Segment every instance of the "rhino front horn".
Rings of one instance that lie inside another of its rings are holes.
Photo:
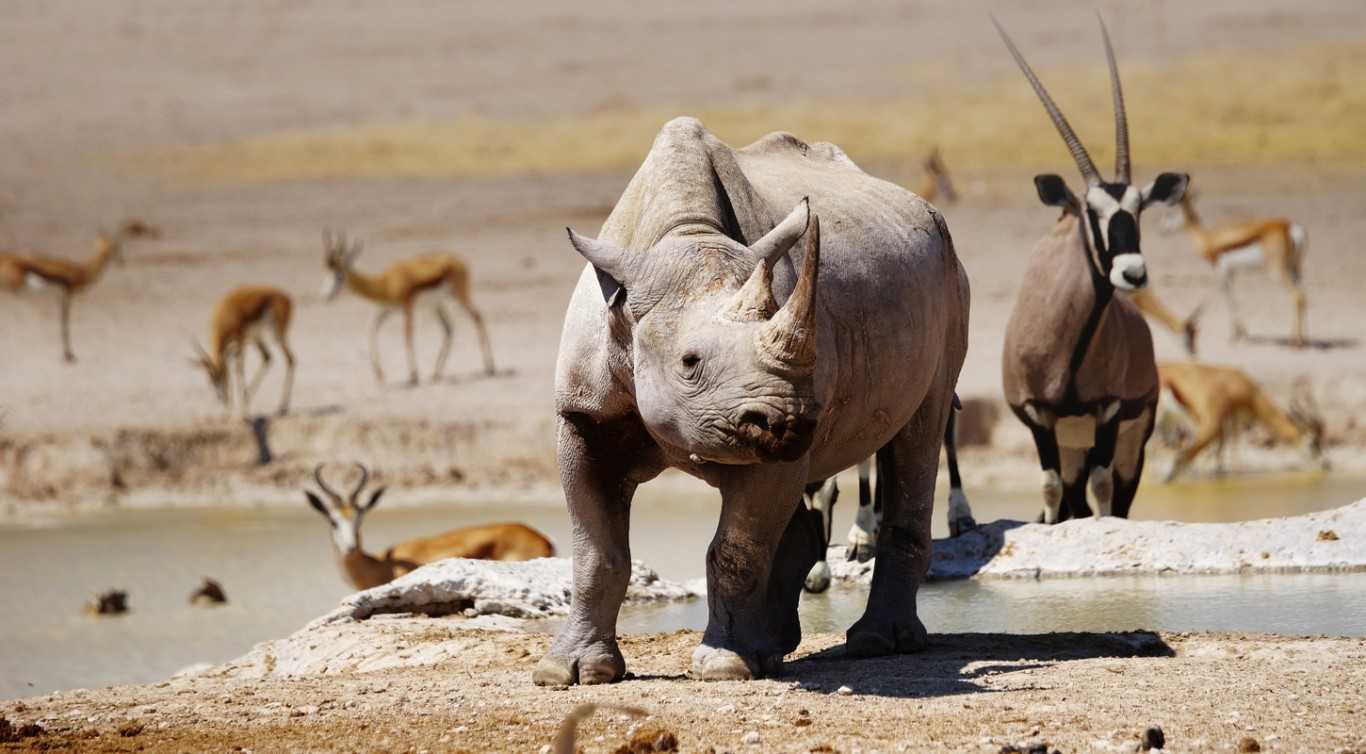
[[[820,247],[820,234],[819,217],[812,215],[805,234],[805,247],[801,270],[793,292],[781,309],[764,325],[759,334],[759,350],[787,370],[800,373],[813,371],[816,358],[816,297],[818,280]]]

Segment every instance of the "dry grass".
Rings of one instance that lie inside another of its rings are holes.
[[[811,140],[837,142],[856,160],[895,165],[916,163],[932,144],[939,144],[956,173],[985,177],[1006,164],[1019,171],[1067,168],[1066,153],[1023,80],[1014,74],[974,91],[944,91],[906,100],[810,102],[790,106],[605,112],[534,122],[469,118],[447,123],[381,125],[341,130],[277,134],[235,143],[174,149],[149,156],[153,164],[175,176],[198,181],[249,184],[331,177],[429,176],[482,176],[571,173],[631,169],[641,160],[660,124],[677,113],[692,112],[731,144],[744,144],[777,127]],[[1125,82],[1139,173],[1165,168],[1295,165],[1330,172],[1354,172],[1366,167],[1366,56],[1366,44],[1310,47],[1262,56],[1221,54],[1192,57],[1165,68],[1126,67]],[[1113,155],[1108,86],[1102,68],[1080,74],[1048,69],[1040,73],[1103,167]]]

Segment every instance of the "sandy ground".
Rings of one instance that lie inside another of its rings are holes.
[[[220,674],[97,691],[79,690],[0,704],[16,732],[35,722],[41,730],[0,747],[12,750],[142,751],[229,750],[472,751],[547,751],[560,723],[575,707],[586,702],[628,705],[650,713],[643,721],[614,712],[600,713],[580,725],[579,745],[584,752],[620,752],[634,733],[655,740],[659,731],[673,732],[681,752],[780,751],[800,752],[1001,751],[1003,746],[1046,742],[1062,751],[1134,751],[1144,728],[1160,725],[1170,751],[1211,752],[1250,751],[1249,738],[1265,751],[1366,751],[1360,719],[1366,707],[1366,640],[1217,634],[1159,634],[941,635],[923,654],[856,662],[841,656],[836,635],[809,636],[779,679],[742,683],[703,683],[685,679],[686,658],[701,637],[692,632],[630,637],[622,642],[633,677],[617,685],[558,690],[533,687],[528,674],[549,638],[461,629],[456,619],[422,619],[384,628],[416,648],[436,642],[458,648],[458,657],[428,667],[289,678],[240,678]]]

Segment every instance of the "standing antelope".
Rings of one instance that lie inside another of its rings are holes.
[[[926,174],[916,192],[921,198],[928,202],[943,205],[953,204],[957,199],[957,194],[937,147],[934,147],[922,164]]]
[[[76,360],[70,341],[70,311],[73,298],[97,282],[111,261],[123,262],[122,245],[127,240],[140,237],[153,238],[160,236],[158,230],[140,221],[130,220],[112,235],[103,232],[97,237],[95,254],[81,263],[42,255],[11,253],[0,254],[0,288],[16,293],[24,286],[34,289],[55,288],[59,293],[61,339],[64,361],[73,364]]]
[[[363,464],[355,463],[361,477],[354,489],[344,498],[324,482],[322,463],[315,468],[314,478],[329,503],[311,491],[304,490],[309,504],[329,521],[334,544],[344,576],[356,588],[362,590],[385,584],[426,564],[449,558],[461,558],[509,561],[521,561],[554,556],[554,547],[542,533],[520,523],[505,523],[455,529],[435,536],[410,539],[392,546],[379,558],[362,550],[360,528],[362,517],[375,507],[386,490],[383,486],[375,490],[363,506],[357,500],[369,480],[369,472]]]
[[[1158,322],[1171,332],[1181,337],[1186,353],[1192,356],[1196,354],[1198,331],[1198,320],[1201,310],[1201,306],[1184,318],[1174,312],[1163,303],[1149,287],[1132,293],[1130,299],[1137,309],[1147,317]]]
[[[1166,480],[1170,481],[1187,468],[1210,443],[1217,441],[1219,464],[1222,469],[1224,447],[1236,425],[1249,420],[1262,424],[1279,442],[1295,445],[1308,461],[1327,469],[1328,465],[1322,454],[1323,422],[1310,400],[1293,402],[1289,413],[1281,410],[1246,373],[1232,367],[1186,362],[1163,362],[1158,365],[1161,386],[1196,423],[1196,433],[1190,443],[1179,451],[1166,474]]]
[[[268,286],[244,286],[233,290],[220,299],[212,314],[208,352],[195,341],[196,356],[191,362],[206,372],[220,401],[230,409],[230,400],[228,369],[231,362],[240,394],[239,412],[246,417],[252,397],[268,370],[272,359],[266,341],[271,338],[284,356],[286,368],[285,382],[278,412],[281,416],[287,413],[294,379],[295,358],[289,346],[287,336],[292,310],[291,298],[279,289]],[[245,379],[245,351],[254,344],[263,360],[249,384]]]
[[[1306,344],[1307,299],[1302,286],[1302,264],[1307,245],[1307,234],[1302,225],[1283,218],[1247,220],[1206,229],[1195,209],[1193,193],[1187,193],[1180,202],[1182,223],[1200,255],[1214,267],[1219,276],[1232,321],[1231,338],[1236,341],[1246,337],[1247,332],[1238,310],[1233,291],[1234,278],[1238,272],[1260,268],[1281,281],[1290,292],[1295,307],[1293,341],[1298,348]]]
[[[354,268],[354,263],[362,248],[358,241],[348,244],[344,235],[324,231],[325,265],[330,273],[324,282],[325,298],[332,301],[344,286],[381,307],[371,329],[370,352],[375,378],[383,384],[384,377],[377,346],[378,334],[383,323],[395,310],[403,313],[404,333],[411,385],[417,385],[419,380],[413,341],[414,309],[420,304],[430,305],[442,328],[443,338],[432,376],[433,381],[440,380],[451,345],[453,326],[443,305],[449,296],[469,314],[478,333],[486,374],[495,373],[493,356],[481,314],[473,306],[469,290],[469,271],[463,261],[449,254],[435,253],[396,262],[379,275],[365,275]]]
[[[1105,182],[1072,128],[1005,31],[993,18],[1002,39],[1043,105],[1086,181],[1086,193],[1078,199],[1058,175],[1039,175],[1034,180],[1042,203],[1061,208],[1062,214],[1050,234],[1037,243],[1006,331],[1003,361],[1003,387],[1008,404],[1033,435],[1043,472],[1044,522],[1054,523],[1071,516],[1090,516],[1085,493],[1088,481],[1099,515],[1127,516],[1142,474],[1145,442],[1151,434],[1159,392],[1151,332],[1134,304],[1114,291],[1139,291],[1149,282],[1140,247],[1139,221],[1142,210],[1156,202],[1179,202],[1189,179],[1185,174],[1163,173],[1141,190],[1131,185],[1128,129],[1117,66],[1103,19],[1101,27],[1112,89],[1117,145],[1115,182]]]

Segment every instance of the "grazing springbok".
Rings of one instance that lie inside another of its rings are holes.
[[[1196,425],[1194,438],[1178,451],[1165,477],[1168,482],[1183,472],[1210,443],[1217,441],[1218,464],[1222,470],[1225,443],[1244,424],[1261,423],[1278,442],[1296,446],[1309,463],[1328,469],[1328,463],[1322,452],[1323,422],[1310,397],[1306,396],[1292,402],[1289,413],[1280,409],[1247,374],[1237,368],[1191,362],[1165,362],[1157,364],[1161,386]]]
[[[369,471],[363,464],[355,463],[361,477],[354,488],[346,497],[339,494],[324,482],[322,463],[315,468],[314,478],[328,503],[311,491],[304,490],[309,504],[328,520],[342,571],[346,579],[359,591],[385,584],[426,564],[449,558],[518,561],[554,556],[554,547],[543,534],[521,523],[503,523],[454,529],[434,536],[410,539],[396,544],[378,558],[364,551],[361,544],[360,527],[363,516],[377,505],[386,488],[377,488],[363,505],[359,503],[359,497],[369,481]]]
[[[946,167],[943,162],[938,148],[934,147],[922,164],[926,174],[916,192],[925,201],[940,205],[947,205],[955,203],[957,199],[957,194]]]
[[[1280,280],[1290,292],[1295,308],[1292,342],[1299,348],[1306,344],[1307,299],[1302,286],[1302,265],[1308,239],[1304,226],[1284,218],[1258,219],[1233,222],[1211,228],[1205,227],[1195,209],[1193,192],[1188,192],[1180,201],[1182,226],[1193,242],[1198,253],[1213,266],[1218,274],[1231,317],[1231,339],[1235,341],[1245,338],[1247,333],[1236,303],[1233,288],[1235,277],[1240,271],[1263,269],[1272,277]]]
[[[882,500],[874,497],[870,483],[870,475],[873,458],[869,457],[858,464],[859,504],[854,522],[847,535],[846,559],[866,562],[874,556],[879,526],[881,521]],[[822,593],[828,588],[832,579],[827,557],[832,537],[833,508],[839,497],[839,490],[835,477],[831,478],[806,485],[805,494],[807,508],[819,516],[823,538],[819,559],[809,572],[804,582],[804,589],[811,593]],[[954,409],[949,416],[944,438],[950,485],[947,514],[950,537],[955,537],[977,527],[963,488],[956,455],[956,414],[962,406],[955,394]]]
[[[285,382],[277,414],[284,416],[288,411],[294,378],[295,358],[289,346],[287,336],[292,310],[291,298],[280,289],[271,286],[256,285],[238,287],[222,297],[215,307],[211,320],[209,347],[207,351],[194,341],[195,355],[191,362],[205,371],[219,399],[225,407],[231,409],[228,371],[231,362],[240,394],[239,411],[244,418],[248,413],[250,402],[270,366],[272,359],[266,340],[272,340],[283,355],[286,369]],[[250,345],[255,345],[263,361],[249,383],[245,379],[245,353]]]
[[[993,19],[1001,37],[1055,125],[1087,184],[1084,196],[1077,198],[1058,175],[1039,175],[1034,180],[1042,203],[1063,210],[1053,230],[1036,245],[1006,331],[1003,359],[1003,383],[1006,402],[1033,434],[1043,472],[1043,521],[1051,524],[1072,516],[1089,516],[1085,489],[1089,481],[1098,515],[1127,516],[1142,475],[1145,444],[1153,429],[1159,391],[1151,332],[1134,303],[1114,291],[1130,292],[1144,288],[1149,280],[1140,247],[1139,221],[1142,210],[1156,202],[1179,202],[1189,179],[1185,174],[1163,173],[1141,190],[1131,185],[1128,129],[1119,75],[1108,33],[1100,21],[1112,89],[1117,145],[1115,182],[1104,181],[1079,138],[1003,28]]]
[[[95,254],[81,263],[32,253],[0,253],[0,289],[16,293],[25,287],[32,289],[54,288],[59,292],[60,328],[64,362],[73,363],[77,360],[70,343],[70,311],[73,298],[97,282],[111,261],[122,263],[122,246],[125,241],[135,238],[155,238],[160,236],[158,229],[137,220],[129,220],[114,234],[100,233],[97,239]]]
[[[493,374],[495,370],[492,352],[481,314],[473,305],[469,288],[469,272],[465,262],[449,254],[435,253],[396,262],[379,275],[366,275],[355,269],[354,263],[362,248],[358,241],[349,244],[343,234],[324,231],[325,265],[329,273],[324,282],[324,296],[331,302],[344,286],[381,307],[372,325],[369,347],[375,378],[383,384],[384,376],[378,350],[378,336],[382,325],[395,310],[403,313],[404,334],[409,370],[409,384],[417,385],[419,380],[413,341],[415,307],[429,306],[442,326],[443,339],[432,375],[433,382],[440,379],[451,347],[453,326],[444,304],[451,298],[469,315],[478,333],[486,374]]]

